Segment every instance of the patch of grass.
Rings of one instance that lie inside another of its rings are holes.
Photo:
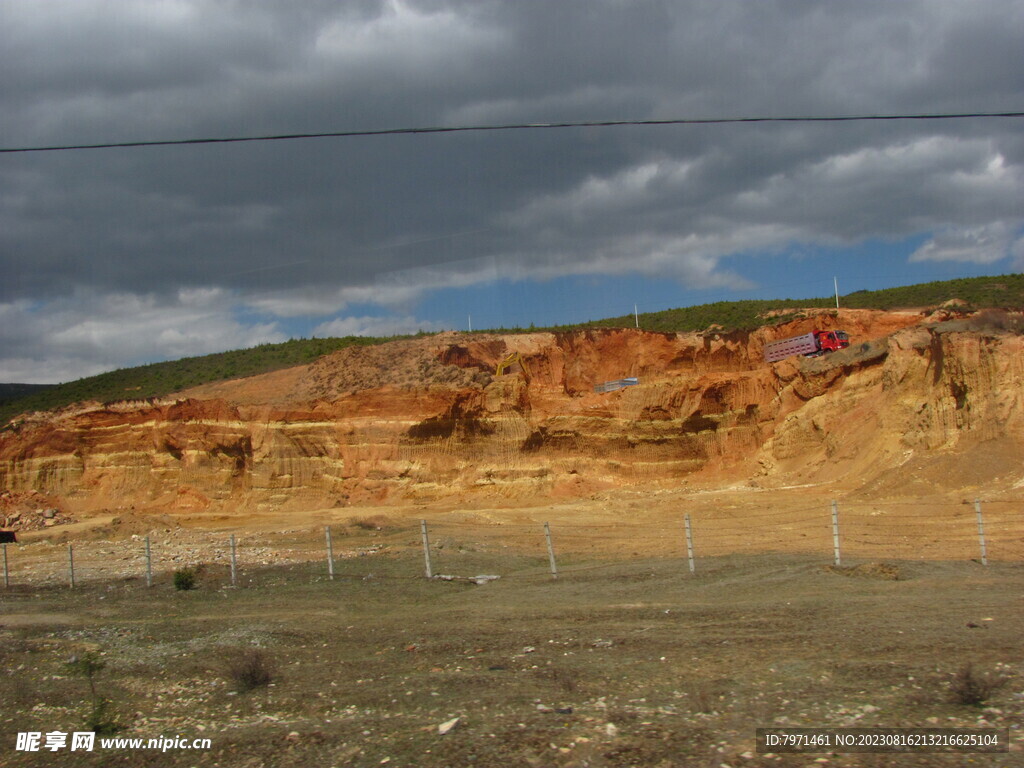
[[[579,689],[579,674],[574,670],[563,667],[554,666],[542,668],[536,671],[536,675],[539,679],[548,681],[562,693],[568,695],[577,693]]]

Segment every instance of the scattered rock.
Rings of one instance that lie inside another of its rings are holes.
[[[456,717],[438,725],[438,731],[439,735],[444,735],[450,732],[459,724],[461,717]]]
[[[870,578],[884,580],[903,580],[905,577],[900,568],[896,565],[884,563],[866,563],[855,566],[840,566],[832,565],[824,566],[823,569],[828,572],[850,577]]]
[[[489,582],[501,578],[497,575],[479,575],[470,577],[447,574],[437,574],[432,577],[437,580],[450,581],[460,581],[472,583],[479,585],[483,585]]]
[[[74,522],[74,518],[60,508],[58,498],[45,496],[35,491],[27,492],[6,491],[0,497],[0,528],[22,532],[33,531]],[[38,506],[40,501],[46,502],[50,506]]]

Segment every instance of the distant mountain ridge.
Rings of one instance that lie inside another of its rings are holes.
[[[46,384],[1,383],[0,384],[0,404],[4,404],[51,388],[56,385]]]

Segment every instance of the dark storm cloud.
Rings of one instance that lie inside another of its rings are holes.
[[[1020,121],[623,128],[313,140],[286,142],[0,156],[0,303],[19,318],[57,299],[79,312],[65,322],[95,321],[92,337],[100,347],[120,316],[105,296],[134,297],[169,326],[164,353],[189,340],[206,351],[216,340],[196,340],[184,327],[196,318],[195,298],[216,290],[222,313],[211,323],[232,343],[280,334],[271,321],[247,330],[231,312],[242,306],[283,317],[306,313],[325,317],[355,302],[399,308],[427,289],[493,279],[636,271],[675,277],[693,286],[744,285],[743,273],[722,271],[720,258],[799,245],[850,243],[873,237],[930,237],[914,259],[989,262],[1018,253],[1024,152]],[[414,0],[379,2],[23,2],[5,2],[0,12],[0,141],[5,146],[510,122],[723,116],[1017,110],[1024,87],[1024,4],[1013,0],[974,2],[582,2]],[[64,355],[56,327],[32,334],[37,349]]]

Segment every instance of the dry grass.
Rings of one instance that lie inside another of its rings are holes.
[[[1008,680],[1005,676],[988,671],[977,671],[972,663],[966,663],[953,675],[949,685],[951,699],[954,703],[967,706],[980,706],[986,703],[993,695],[1007,684]]]
[[[754,728],[772,725],[880,725],[939,723],[976,726],[979,712],[949,700],[949,677],[966,657],[976,661],[967,681],[990,680],[978,668],[1018,681],[1024,671],[1019,639],[1024,633],[1024,618],[1016,608],[1024,577],[1019,565],[900,564],[902,580],[847,578],[792,556],[706,560],[695,577],[677,560],[581,561],[554,581],[545,575],[545,558],[481,553],[449,554],[456,572],[474,573],[485,563],[503,578],[484,586],[412,578],[420,568],[419,552],[341,560],[334,582],[311,570],[283,568],[253,573],[253,585],[178,593],[169,581],[147,590],[139,581],[69,588],[11,590],[0,597],[0,651],[17,684],[0,687],[0,705],[10,731],[81,730],[81,701],[65,704],[69,690],[82,695],[82,680],[63,679],[67,657],[86,648],[102,649],[104,687],[113,691],[126,736],[153,737],[166,733],[213,739],[210,753],[62,753],[60,765],[259,766],[536,766],[564,768],[639,766],[806,765],[808,757],[774,760],[753,754]],[[838,763],[847,766],[957,766],[960,755],[847,755]],[[1024,721],[1024,701],[997,686],[984,691],[988,721],[1001,728]],[[52,755],[9,751],[5,765],[52,765]],[[460,716],[458,728],[441,737],[437,725]],[[968,629],[966,619],[982,617],[987,629]]]
[[[250,647],[225,651],[222,663],[222,670],[225,677],[234,687],[237,692],[244,693],[269,685],[274,677],[274,665],[267,652],[259,648]]]

